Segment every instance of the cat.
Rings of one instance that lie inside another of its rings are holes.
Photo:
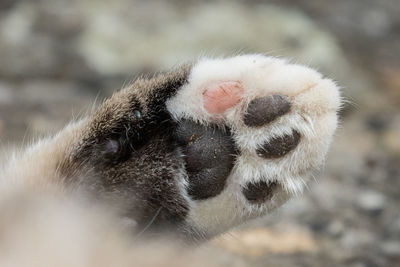
[[[309,67],[293,64],[285,60],[256,54],[222,58],[203,58],[149,78],[140,78],[104,101],[92,114],[72,122],[54,136],[41,140],[27,148],[11,155],[0,172],[0,266],[7,266],[133,266],[141,266],[154,256],[154,250],[143,249],[136,241],[145,237],[152,240],[167,237],[187,243],[197,243],[210,239],[250,220],[266,215],[282,205],[291,197],[301,193],[312,172],[323,164],[338,122],[337,113],[341,105],[339,86]],[[162,245],[168,251],[160,256],[161,262],[175,253],[173,248]]]

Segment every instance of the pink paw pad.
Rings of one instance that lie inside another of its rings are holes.
[[[221,82],[213,84],[205,88],[205,90],[203,93],[203,105],[206,111],[211,114],[219,114],[225,112],[229,108],[234,106],[241,100],[243,93],[244,89],[240,82],[234,81],[228,81],[224,82]]]

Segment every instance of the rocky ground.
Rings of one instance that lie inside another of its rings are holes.
[[[1,0],[0,5],[0,143],[2,147],[14,146],[38,136],[56,131],[72,118],[86,112],[95,98],[101,99],[139,75],[167,68],[200,55],[229,55],[234,53],[259,52],[288,57],[317,68],[342,86],[347,103],[342,112],[342,122],[325,167],[303,196],[290,201],[284,208],[270,216],[220,238],[207,245],[221,251],[227,266],[236,261],[245,261],[250,266],[400,266],[400,100],[400,6],[396,0],[366,1],[353,0],[321,1],[315,0],[285,1],[161,1],[95,0],[91,1],[65,0]]]

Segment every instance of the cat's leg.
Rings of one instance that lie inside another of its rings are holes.
[[[78,133],[68,144],[68,149],[58,170],[72,184],[77,180],[102,196],[122,202],[125,216],[134,220],[140,231],[149,231],[150,227],[166,227],[196,238],[214,236],[246,221],[266,214],[283,204],[290,197],[301,192],[312,171],[320,166],[323,162],[337,124],[337,111],[340,105],[339,88],[331,81],[308,67],[288,63],[280,59],[258,55],[244,55],[223,59],[201,59],[194,63],[150,79],[139,79],[126,88],[116,93],[80,124]]]

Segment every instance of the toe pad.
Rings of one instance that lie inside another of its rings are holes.
[[[242,191],[247,200],[253,203],[259,203],[261,204],[269,200],[273,196],[275,188],[277,187],[277,182],[258,181],[258,182],[253,183],[249,183]]]
[[[211,114],[217,114],[222,113],[229,108],[237,104],[240,100],[242,96],[244,90],[242,86],[239,82],[233,81],[228,81],[226,82],[221,82],[207,87],[203,94],[203,104],[206,111]]]
[[[291,105],[286,96],[280,95],[271,95],[255,99],[250,102],[246,113],[244,117],[244,122],[247,126],[256,127],[262,126],[266,124],[271,122],[277,118],[287,113],[290,109]]]
[[[276,137],[273,138],[263,145],[261,148],[257,149],[257,155],[261,157],[269,159],[272,158],[278,158],[282,157],[294,149],[299,144],[301,135],[300,134],[300,133],[293,129],[292,134],[287,134],[282,136]]]

